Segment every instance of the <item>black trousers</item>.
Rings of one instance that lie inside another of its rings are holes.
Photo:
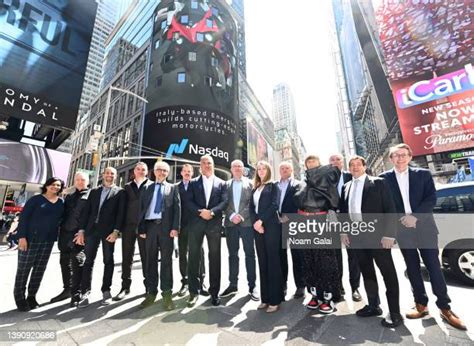
[[[181,276],[181,281],[183,285],[188,285],[188,263],[189,245],[188,247],[189,239],[189,226],[185,226],[187,227],[182,228],[179,235],[178,240],[179,263],[179,267]],[[199,274],[200,288],[204,282],[205,273],[204,250],[205,249],[201,248],[201,264],[199,268]]]
[[[145,260],[146,256],[145,243],[145,239],[138,236],[135,230],[127,230],[122,233],[122,290],[129,290],[132,282],[131,277],[132,267],[133,263],[133,259],[135,252],[135,243],[138,242],[138,246],[139,250],[142,267],[142,271],[144,279],[144,284],[146,288],[146,279]]]
[[[25,295],[27,283],[28,283],[28,297],[35,297],[39,289],[53,246],[54,242],[38,242],[33,240],[28,242],[28,247],[26,251],[22,251],[18,250],[18,261],[14,289],[14,299],[17,304],[25,300]]]
[[[301,249],[291,249],[292,262],[294,281],[297,288],[305,288],[304,271],[304,260],[303,253]],[[281,263],[282,273],[284,286],[286,289],[287,285],[289,268],[288,267],[288,258],[287,249],[281,249]]]
[[[201,253],[203,244],[204,236],[206,237],[209,249],[209,279],[210,283],[209,292],[212,296],[217,296],[220,290],[221,270],[221,226],[220,219],[207,221],[203,220],[196,220],[189,228],[189,257],[188,270],[189,290],[191,294],[198,295],[200,287],[199,276],[199,269],[201,266]]]
[[[238,284],[239,268],[239,257],[240,239],[242,239],[243,247],[245,255],[245,262],[247,274],[247,280],[250,292],[254,290],[256,283],[256,266],[254,233],[256,233],[252,227],[244,227],[237,225],[230,227],[226,227],[226,239],[229,255],[229,282],[231,287],[237,288]]]
[[[107,236],[102,236],[93,233],[86,236],[84,254],[85,252],[85,261],[82,269],[81,288],[81,293],[84,294],[91,290],[92,273],[99,246],[102,242],[103,261],[104,265],[104,271],[101,290],[103,292],[110,291],[114,269],[114,258],[113,256],[115,243],[111,243],[106,240]]]
[[[172,257],[174,246],[173,238],[170,237],[170,230],[164,230],[161,223],[157,223],[156,221],[146,221],[145,224],[146,229],[145,250],[147,255],[145,260],[146,264],[146,279],[147,293],[150,294],[157,295],[159,279],[161,279],[160,288],[163,295],[171,295],[173,285],[172,264]],[[160,268],[160,275],[158,272],[158,255],[161,251]]]
[[[352,292],[353,292],[360,287],[360,280],[361,274],[356,254],[352,248],[347,248],[348,261],[349,269],[349,281],[351,286]],[[338,262],[338,265],[340,269],[339,275],[340,285],[341,289],[343,286],[342,282],[343,270],[343,262],[342,249],[336,249],[336,253]]]
[[[259,266],[261,299],[262,303],[273,305],[278,305],[284,300],[283,283],[283,277],[281,267],[281,225],[276,223],[274,224],[265,224],[265,231],[263,234],[257,233],[255,235],[255,242]]]
[[[80,285],[82,278],[82,270],[85,258],[84,247],[73,243],[75,232],[67,232],[62,230],[59,235],[58,246],[60,253],[60,264],[63,283],[63,288],[66,290],[70,290],[71,294],[75,295],[80,293]]]
[[[386,294],[390,313],[400,313],[399,298],[399,285],[396,271],[390,249],[353,249],[356,253],[363,278],[364,278],[364,284],[368,299],[368,304],[371,306],[377,306],[380,304],[378,283],[374,264],[374,260],[381,273],[386,287]]]

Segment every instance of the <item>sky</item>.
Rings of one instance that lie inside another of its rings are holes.
[[[331,0],[294,0],[290,2],[285,0],[245,0],[247,69],[247,77],[251,86],[269,114],[271,114],[272,91],[274,86],[282,81],[288,83],[293,92],[296,110],[298,132],[302,138],[308,153],[318,154],[324,163],[332,153],[337,152],[336,138],[337,124],[337,108],[336,79],[331,52],[332,38],[330,20],[330,13]]]

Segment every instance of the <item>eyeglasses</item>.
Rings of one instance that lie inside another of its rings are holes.
[[[157,168],[156,170],[155,168],[155,171],[160,172],[168,172],[168,170],[166,169]]]
[[[396,153],[392,154],[392,157],[395,158],[400,158],[404,159],[405,158],[410,157],[410,155],[405,153],[401,154],[397,154]]]

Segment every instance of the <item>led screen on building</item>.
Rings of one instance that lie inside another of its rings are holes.
[[[457,150],[474,146],[474,82],[473,33],[472,0],[434,1],[400,1],[384,0],[374,2],[382,47],[404,141],[412,147],[415,156]]]
[[[97,5],[94,0],[0,0],[0,116],[7,117],[11,116],[61,129],[74,130],[78,111],[95,18]]]
[[[203,154],[212,154],[217,165],[228,167],[235,156],[238,137],[238,84],[236,39],[237,31],[235,23],[224,1],[190,1],[162,1],[156,10],[150,69],[147,92],[148,103],[144,129],[143,152],[148,154],[154,150],[166,152],[168,157],[175,156],[198,161]]]

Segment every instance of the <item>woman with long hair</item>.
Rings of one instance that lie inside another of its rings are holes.
[[[19,241],[18,246],[18,263],[14,291],[14,298],[19,311],[27,311],[40,306],[36,300],[36,295],[43,277],[54,243],[57,240],[60,222],[64,211],[64,205],[63,201],[59,196],[64,188],[64,182],[55,176],[47,180],[41,189],[41,193],[30,198],[26,203],[20,217],[18,228],[17,237]],[[25,293],[28,281],[28,295],[25,300]]]
[[[268,162],[262,161],[257,162],[257,171],[255,175],[253,195],[250,202],[250,212],[254,230],[257,232],[255,238],[256,248],[259,264],[261,299],[261,303],[258,308],[265,309],[269,313],[276,312],[279,308],[279,304],[284,301],[283,286],[283,280],[280,263],[281,241],[281,228],[278,218],[277,213],[279,205],[279,197],[280,191],[276,183],[272,182],[272,175],[271,168]]]

